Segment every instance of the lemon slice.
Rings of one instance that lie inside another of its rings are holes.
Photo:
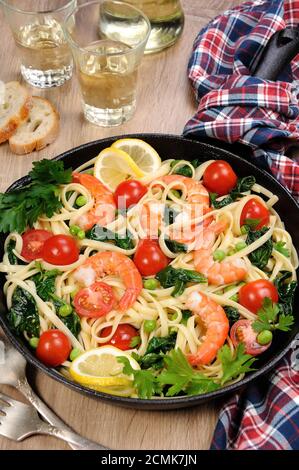
[[[144,176],[144,172],[140,169],[132,158],[124,151],[116,148],[111,147],[103,150],[97,157],[94,168],[94,176],[99,179],[102,183],[112,191],[114,191],[121,182],[131,178],[135,179],[139,179]]]
[[[112,147],[126,152],[132,159],[141,171],[142,171],[146,174],[153,174],[160,168],[161,164],[161,159],[155,149],[147,143],[142,140],[133,138],[126,138],[124,139],[120,139],[113,143]]]
[[[70,373],[73,379],[80,384],[101,392],[121,396],[131,396],[134,392],[132,380],[133,379],[123,374],[123,365],[117,361],[117,357],[126,357],[134,369],[138,370],[140,367],[136,360],[131,357],[130,354],[113,346],[104,346],[90,350],[83,354],[73,361],[70,369]]]

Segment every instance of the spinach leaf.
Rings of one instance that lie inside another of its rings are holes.
[[[168,266],[162,270],[156,275],[156,279],[158,279],[163,288],[168,288],[174,286],[174,289],[171,295],[174,297],[176,297],[182,294],[188,282],[203,283],[207,283],[206,277],[196,271],[183,269],[176,269],[171,266]]]
[[[187,177],[192,177],[192,172],[191,168],[187,165],[182,165],[184,166],[179,166],[174,172],[174,174],[181,175]],[[192,166],[196,169],[201,163],[199,159],[195,159],[190,162]],[[171,165],[173,166],[178,162],[176,161]]]
[[[54,294],[51,294],[51,299],[55,307],[56,313],[57,315],[60,319],[67,327],[75,337],[79,337],[78,336],[81,330],[81,324],[79,316],[77,315],[75,311],[74,311],[69,315],[65,317],[59,315],[59,310],[61,306],[65,305],[65,302]]]
[[[106,242],[111,242],[120,248],[127,250],[134,249],[134,244],[131,235],[127,230],[125,236],[121,236],[115,233],[104,227],[97,225],[95,225],[91,230],[86,233],[86,238],[97,241]]]
[[[12,298],[12,306],[8,314],[8,320],[10,324],[14,331],[18,334],[25,332],[31,337],[39,337],[40,331],[40,323],[38,311],[35,301],[32,296],[29,292],[19,287],[17,287],[14,292]]]
[[[295,281],[287,282],[291,276],[291,272],[287,271],[281,271],[279,276],[275,279],[274,283],[278,291],[279,301],[278,305],[281,313],[288,315],[292,314],[294,299],[295,292],[297,287],[297,282]]]
[[[18,262],[22,260],[18,260],[17,256],[14,254],[13,250],[15,249],[16,245],[16,241],[12,239],[11,239],[7,245],[6,247],[6,251],[8,255],[8,259],[11,265],[16,265],[20,263]]]
[[[271,238],[265,243],[260,247],[249,254],[249,258],[252,264],[262,270],[266,267],[273,250],[273,242]],[[267,227],[264,227],[260,230],[255,231],[249,230],[246,240],[246,244],[249,245],[251,244],[260,238],[269,230]]]
[[[165,243],[168,249],[174,253],[187,252],[187,247],[185,244],[168,239],[166,240],[165,238]]]
[[[230,204],[243,197],[244,195],[243,193],[250,191],[256,182],[255,176],[248,176],[243,178],[239,178],[236,185],[229,194],[229,195],[224,198],[220,201],[216,201],[218,196],[217,193],[210,193],[210,200],[211,204],[215,209],[219,209],[224,207],[229,204]]]
[[[156,370],[163,368],[164,362],[164,354],[175,347],[177,333],[172,331],[169,336],[163,337],[153,337],[149,342],[145,354],[142,356],[135,357],[139,363],[142,369],[147,369],[152,368]]]
[[[171,225],[174,223],[176,216],[177,218],[178,212],[174,210],[174,209],[167,206],[165,206],[164,213],[164,222],[166,226]]]
[[[185,309],[187,310],[182,310],[182,318],[181,323],[186,326],[187,324],[188,319],[192,316],[192,314],[191,310],[189,310]]]
[[[55,282],[56,278],[59,273],[59,271],[55,269],[48,271],[44,271],[42,270],[31,278],[35,282],[37,295],[38,293],[39,297],[41,297],[43,301],[47,301],[51,300],[51,295],[55,293]]]
[[[230,306],[223,306],[224,310],[229,321],[230,326],[232,326],[235,322],[239,320],[240,316],[240,315],[239,311],[235,308]]]

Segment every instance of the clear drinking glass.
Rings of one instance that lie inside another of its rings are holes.
[[[11,28],[21,59],[21,72],[23,77],[30,85],[41,88],[46,88],[60,86],[72,77],[73,63],[72,55],[63,31],[62,24],[64,20],[75,8],[77,4],[77,0],[0,0],[0,2],[3,6],[5,17]]]
[[[130,5],[119,1],[109,0],[98,0],[81,5],[67,18],[64,24],[65,33],[71,47],[75,61],[82,95],[84,114],[87,120],[97,125],[106,127],[119,125],[133,116],[136,106],[136,92],[138,67],[141,61],[150,32],[150,24],[148,19],[141,11]]]
[[[180,0],[124,0],[128,3],[133,5],[143,11],[150,21],[151,25],[151,33],[147,43],[145,53],[151,53],[158,52],[174,44],[180,36],[183,30],[184,24],[184,15]]]

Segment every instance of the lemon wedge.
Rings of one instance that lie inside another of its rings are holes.
[[[112,191],[114,191],[121,182],[130,179],[139,179],[143,177],[144,173],[130,156],[124,151],[113,147],[109,147],[100,152],[96,160],[94,167],[94,176],[99,179],[102,183]]]
[[[126,152],[131,158],[142,172],[146,174],[153,174],[160,168],[161,164],[161,159],[159,155],[153,147],[147,143],[140,139],[130,138],[125,138],[118,140],[112,144],[112,148],[118,149]]]
[[[90,350],[83,354],[73,361],[70,370],[70,374],[74,380],[84,386],[106,393],[119,396],[129,396],[134,393],[134,389],[132,379],[123,373],[123,365],[117,361],[117,357],[126,357],[134,369],[138,370],[140,367],[136,360],[131,357],[130,354],[115,347],[109,345]]]

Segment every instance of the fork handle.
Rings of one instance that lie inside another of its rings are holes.
[[[17,388],[46,420],[50,425],[45,424],[44,430],[43,434],[51,434],[69,443],[74,450],[106,450],[109,449],[92,441],[82,437],[74,432],[71,428],[50,409],[36,394],[33,390],[25,377],[20,379],[18,383]]]
[[[53,426],[45,422],[41,421],[40,427],[37,431],[38,434],[44,434],[48,435],[53,436],[66,442],[73,445],[78,446],[82,450],[106,450],[108,449],[94,442],[81,437],[72,431],[69,431],[60,427]]]

